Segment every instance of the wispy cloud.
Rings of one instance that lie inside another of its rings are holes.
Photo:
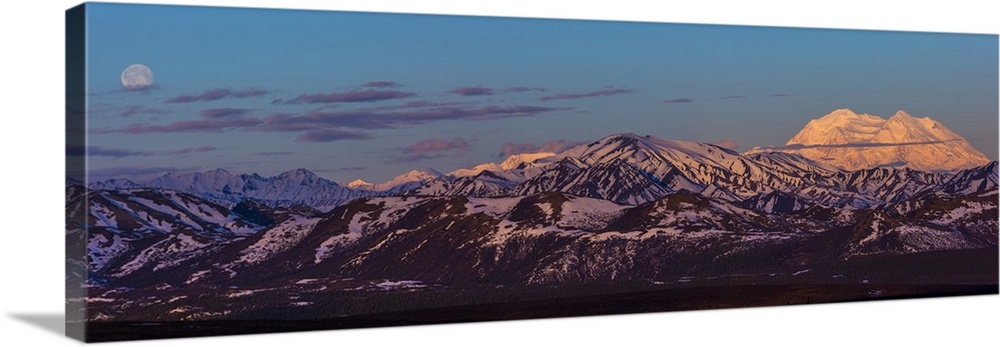
[[[213,101],[229,98],[240,99],[258,96],[262,96],[269,93],[265,90],[254,88],[240,90],[236,90],[225,88],[213,88],[197,94],[186,94],[171,98],[166,101],[168,103],[187,103]]]
[[[156,152],[144,151],[138,151],[127,149],[108,148],[97,146],[67,145],[66,148],[66,156],[94,156],[120,158],[124,157],[145,156],[154,155]]]
[[[743,99],[748,97],[744,95],[731,95],[729,96],[725,96],[718,98],[721,99]]]
[[[492,95],[497,91],[493,88],[481,87],[461,87],[450,90],[449,93],[464,96],[477,96]]]
[[[682,98],[677,98],[666,100],[665,99],[664,103],[693,103],[694,101],[690,98],[684,97],[680,97]]]
[[[251,109],[232,108],[214,108],[212,109],[205,109],[200,112],[201,117],[208,119],[217,119],[228,118],[236,116],[242,116],[247,114],[251,112]]]
[[[614,95],[628,93],[632,92],[632,89],[618,88],[614,89],[608,89],[585,93],[573,94],[560,94],[549,96],[545,96],[538,99],[540,101],[560,100],[565,99],[575,99]]]
[[[262,152],[258,152],[254,153],[254,155],[263,156],[277,156],[290,155],[294,154],[294,152],[286,151],[281,151],[271,152],[266,151]]]
[[[193,148],[185,148],[176,150],[154,151],[138,151],[129,149],[111,148],[96,146],[66,145],[66,156],[83,156],[106,157],[117,158],[147,156],[174,155],[182,155],[196,153],[207,152],[217,150],[212,146],[204,146]]]
[[[579,142],[563,140],[559,139],[560,140],[553,140],[536,147],[533,143],[526,143],[518,144],[510,142],[503,143],[500,155],[504,157],[517,154],[528,153],[550,152],[557,153],[567,150],[580,144]]]
[[[354,140],[369,139],[373,137],[371,135],[364,133],[349,131],[334,129],[326,129],[324,130],[310,131],[303,134],[296,138],[296,141],[303,142],[330,142],[342,140]]]
[[[364,84],[361,86],[368,88],[389,88],[396,87],[400,85],[396,82],[392,81],[372,81]]]
[[[546,90],[545,88],[537,87],[516,86],[518,87],[514,87],[506,89],[505,91],[514,92],[530,92],[535,91],[542,92]]]
[[[218,148],[211,146],[202,146],[195,148],[187,148],[178,150],[166,151],[162,152],[163,154],[172,155],[182,155],[196,153],[200,153],[214,151]]]
[[[203,120],[181,121],[163,125],[154,125],[134,124],[118,129],[96,129],[92,132],[99,134],[108,133],[123,133],[130,134],[153,133],[173,133],[196,132],[218,132],[258,126],[264,123],[261,120],[253,117],[243,117],[245,118],[225,119],[213,119]]]
[[[233,108],[212,108],[199,111],[199,119],[181,120],[166,124],[148,123],[136,123],[117,128],[91,129],[92,134],[122,133],[127,134],[215,132],[238,131],[293,132],[301,133],[296,140],[302,142],[327,142],[341,140],[371,138],[372,134],[356,131],[385,129],[450,120],[461,120],[482,121],[518,117],[531,117],[569,108],[561,107],[479,105],[467,102],[436,102],[420,100],[401,104],[349,109],[331,108],[327,105],[302,113],[275,113],[262,117],[251,116],[255,109]]]
[[[772,97],[786,97],[790,95],[783,93],[779,93],[770,95]]]
[[[363,102],[371,102],[407,98],[417,95],[413,93],[391,90],[383,90],[368,89],[364,90],[358,90],[341,93],[330,93],[302,94],[291,100],[279,102],[285,104],[302,104],[325,103],[340,103]]]
[[[473,120],[484,120],[517,117],[528,117],[558,110],[554,108],[531,106],[514,106],[508,107],[485,106],[476,108],[462,107],[441,107],[409,109],[400,111],[391,110],[365,109],[326,112],[314,111],[299,115],[277,114],[265,117],[266,124],[260,127],[259,130],[270,131],[299,131],[320,128],[384,129],[406,124],[421,124],[435,121],[464,119]]]

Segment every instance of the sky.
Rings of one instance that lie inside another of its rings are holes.
[[[556,150],[621,132],[719,144],[742,151],[758,146],[782,145],[810,121],[842,107],[887,118],[901,109],[917,117],[931,116],[962,136],[991,159],[997,160],[998,126],[998,47],[996,35],[973,35],[504,18],[105,4],[87,5],[88,141],[85,149],[68,149],[68,155],[87,153],[91,178],[146,177],[166,172],[201,171],[223,168],[233,173],[272,175],[302,167],[340,183],[358,178],[379,183],[411,169],[432,168],[444,172],[502,159],[505,155],[542,150]],[[141,90],[125,90],[119,75],[129,64],[146,64],[154,73],[154,84]]]

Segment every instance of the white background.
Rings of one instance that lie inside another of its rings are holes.
[[[987,345],[996,343],[1000,295],[971,297],[650,314],[445,325],[131,342],[116,345],[167,345],[210,346],[218,343],[263,346],[298,344],[321,345],[411,345],[475,346],[544,345],[613,346],[634,344],[763,345],[936,345],[940,346]],[[63,133],[64,11],[78,3],[74,1],[21,1],[3,1],[0,48],[0,101],[2,156],[0,175],[0,254],[2,267],[0,329],[3,346],[75,344],[62,336],[58,321],[63,308]],[[593,4],[580,1],[428,1],[218,1],[196,0],[192,1],[161,1],[156,3],[222,5],[419,13],[465,14],[554,18],[575,18],[700,23],[987,33],[1000,34],[1000,23],[991,2],[967,0],[931,1],[917,4],[907,1],[717,1],[688,1],[684,4],[660,4],[656,1],[616,0]],[[880,54],[872,50],[856,54]]]

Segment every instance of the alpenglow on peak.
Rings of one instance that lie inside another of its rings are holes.
[[[754,152],[774,150],[798,154],[821,163],[832,165],[847,170],[855,170],[879,167],[903,167],[923,171],[952,172],[984,165],[990,162],[987,157],[968,143],[965,139],[930,117],[917,118],[900,109],[891,117],[886,119],[873,115],[856,113],[848,109],[838,109],[825,116],[809,121],[806,126],[781,148],[759,148],[749,151]]]

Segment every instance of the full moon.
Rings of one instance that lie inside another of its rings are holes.
[[[134,64],[125,68],[121,74],[121,82],[125,89],[132,90],[140,90],[149,87],[153,82],[153,74],[150,68],[141,64]]]

